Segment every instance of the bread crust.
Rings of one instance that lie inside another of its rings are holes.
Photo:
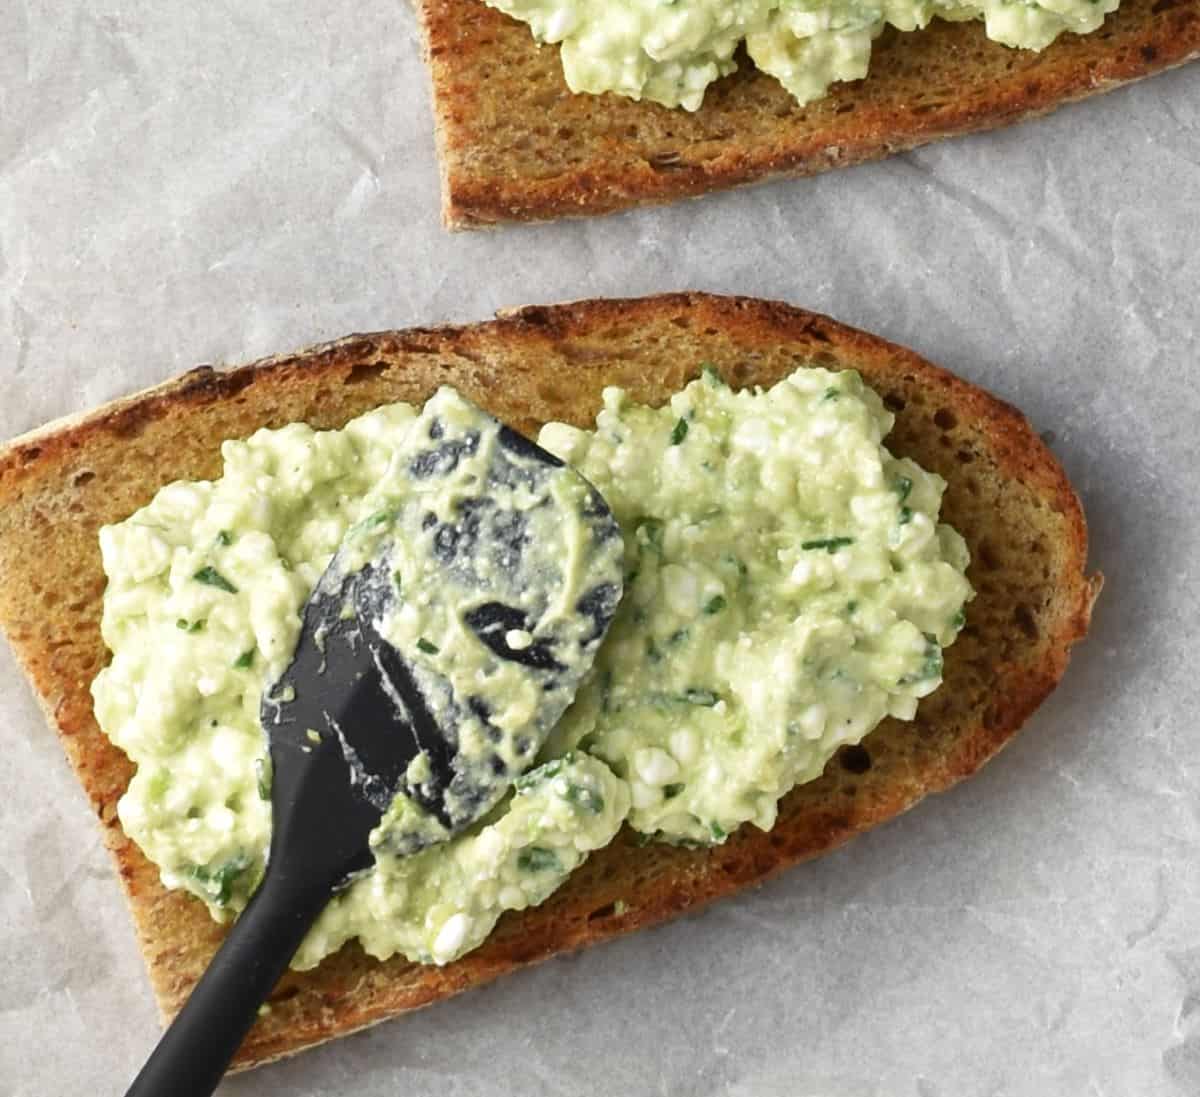
[[[169,480],[219,475],[221,440],[300,419],[327,429],[388,400],[421,401],[446,382],[528,433],[550,418],[590,424],[605,384],[622,384],[639,400],[660,403],[710,361],[735,385],[771,384],[802,363],[858,369],[897,415],[889,447],[941,473],[949,482],[943,514],[962,531],[972,552],[971,579],[978,593],[959,641],[946,652],[944,687],[922,702],[915,722],[886,721],[859,747],[841,751],[818,780],[783,799],[778,825],[768,834],[746,826],[711,851],[636,846],[628,831],[595,855],[545,905],[504,918],[484,946],[445,968],[372,960],[351,944],[310,972],[287,974],[235,1060],[237,1069],[265,1063],[478,985],[519,967],[653,924],[754,884],[838,845],[972,773],[1003,746],[1063,676],[1071,646],[1085,634],[1100,580],[1086,575],[1087,535],[1083,511],[1059,464],[1018,411],[909,351],[824,317],[775,302],[684,293],[631,300],[604,300],[518,309],[488,323],[365,335],[226,371],[199,369],[156,388],[18,438],[0,450],[0,622],[101,823],[128,899],[154,990],[165,1016],[177,1010],[223,936],[198,900],[163,889],[156,871],[121,830],[115,809],[132,767],[95,725],[88,686],[108,657],[98,628],[104,582],[96,536],[99,525],[124,518]]]
[[[474,0],[417,0],[432,83],[445,226],[455,229],[606,213],[638,205],[661,203],[784,176],[804,176],[880,158],[943,138],[1009,125],[1200,57],[1200,0],[1126,0],[1101,28],[1085,37],[1067,33],[1041,53],[1011,49],[987,40],[982,24],[935,22],[920,33],[887,32],[877,41],[867,79],[833,86],[829,97],[801,108],[779,84],[741,56],[740,71],[710,88],[703,107],[694,114],[610,95],[574,95],[565,87],[557,48],[536,46],[528,27]]]

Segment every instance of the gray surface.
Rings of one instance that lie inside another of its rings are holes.
[[[236,1094],[799,1095],[803,1097],[1169,1097],[1200,1092],[1200,911],[1196,648],[1200,647],[1194,330],[1200,296],[1200,67],[1180,71],[1018,129],[943,145],[876,166],[619,218],[453,238],[440,231],[427,92],[411,16],[397,0],[341,5],[226,0],[18,0],[5,6],[0,51],[0,436],[8,436],[205,361],[238,361],[358,330],[484,317],[495,307],[532,301],[692,287],[787,298],[904,342],[1017,403],[1047,432],[1085,498],[1094,534],[1093,562],[1109,576],[1091,640],[1080,650],[1063,687],[1017,741],[978,778],[829,857],[710,913],[502,981],[490,988],[226,1085]],[[127,918],[93,820],[5,647],[0,651],[0,1095],[118,1094],[153,1040],[156,1019]]]

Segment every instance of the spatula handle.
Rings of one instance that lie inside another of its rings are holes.
[[[311,926],[331,896],[332,888],[297,887],[284,871],[268,871],[262,883],[128,1091],[126,1097],[210,1097],[258,1013]]]

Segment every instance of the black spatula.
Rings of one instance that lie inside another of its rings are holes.
[[[621,538],[603,499],[575,471],[445,388],[416,419],[379,492],[380,509],[348,535],[308,601],[294,661],[264,694],[261,715],[271,755],[273,831],[265,874],[255,894],[131,1088],[128,1097],[206,1097],[213,1092],[264,1001],[327,901],[373,865],[372,834],[393,852],[409,854],[462,831],[497,803],[533,757],[573,696],[611,620],[621,594]]]

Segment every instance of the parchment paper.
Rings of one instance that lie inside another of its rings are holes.
[[[1200,1092],[1200,752],[1197,737],[1200,619],[1196,329],[1200,308],[1200,65],[1014,129],[934,147],[869,167],[603,220],[450,238],[440,227],[428,93],[412,15],[399,0],[339,5],[297,0],[9,0],[0,14],[0,437],[14,434],[205,362],[235,362],[360,330],[484,317],[501,305],[691,287],[786,298],[901,341],[1020,405],[1050,438],[1084,497],[1107,590],[1063,686],[1015,743],[977,778],[831,856],[703,915],[504,980],[491,988],[225,1084],[235,1095],[678,1095],[682,1097],[1172,1097]],[[0,651],[0,1094],[39,1097],[120,1093],[156,1037],[156,1016],[123,904],[91,814],[4,646]]]

